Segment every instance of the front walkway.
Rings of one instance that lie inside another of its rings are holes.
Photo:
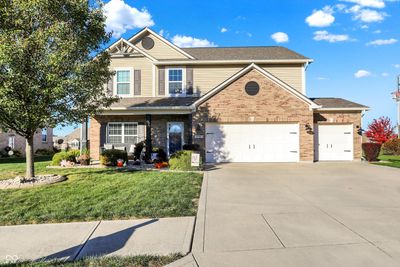
[[[168,255],[174,253],[187,254],[190,250],[194,224],[194,217],[180,217],[178,218],[146,219],[136,220],[101,221],[72,223],[4,226],[0,226],[0,262],[9,262],[27,260],[48,260],[52,259],[67,260],[73,260],[93,256],[99,256],[158,255]]]
[[[400,266],[400,169],[376,166],[354,162],[347,163],[285,164],[234,164],[218,165],[212,170],[206,173],[199,209],[191,258],[187,257],[179,266],[358,266]]]

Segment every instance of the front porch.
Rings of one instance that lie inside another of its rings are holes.
[[[162,149],[170,155],[179,150],[182,150],[184,144],[192,144],[192,114],[166,114],[160,115],[154,114],[132,115],[101,115],[91,118],[90,123],[90,128],[89,133],[91,158],[95,160],[99,159],[102,151],[107,148],[108,149],[112,147],[118,149],[126,150],[128,154],[132,154],[136,144],[143,141],[146,143],[146,153],[148,159],[153,148],[158,148]]]

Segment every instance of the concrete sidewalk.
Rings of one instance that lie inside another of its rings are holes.
[[[180,217],[178,218],[146,219],[136,220],[101,221],[72,223],[5,226],[0,227],[0,262],[10,262],[26,260],[48,260],[52,259],[67,260],[73,260],[93,256],[117,256],[152,255],[165,255],[176,253],[186,254],[190,251],[195,217]]]

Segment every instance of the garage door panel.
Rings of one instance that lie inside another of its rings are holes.
[[[298,124],[213,124],[206,124],[207,137],[206,135],[206,148],[207,152],[206,157],[207,162],[295,162],[299,161],[299,138],[298,134],[299,128]]]
[[[315,142],[316,146],[316,160],[323,161],[348,160],[353,160],[353,125],[317,125],[316,129],[317,135]]]

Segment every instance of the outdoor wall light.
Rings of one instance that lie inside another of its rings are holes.
[[[310,134],[314,134],[313,130],[310,124],[306,123],[308,124],[305,124],[305,128],[307,133]]]

